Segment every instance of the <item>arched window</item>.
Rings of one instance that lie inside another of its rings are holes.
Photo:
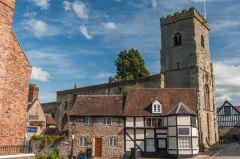
[[[204,102],[206,110],[210,110],[210,93],[208,85],[206,84],[204,88],[204,98],[205,104]]]
[[[152,103],[152,113],[162,113],[162,107],[161,103],[157,100],[156,101]]]
[[[176,33],[174,36],[174,46],[178,46],[182,45],[182,37],[180,33]]]
[[[205,42],[204,37],[205,36],[201,35],[201,45],[204,49],[205,47]]]

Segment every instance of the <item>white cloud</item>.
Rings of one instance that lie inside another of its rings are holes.
[[[82,36],[83,34],[85,38],[89,40],[92,39],[92,36],[88,31],[87,27],[85,25],[81,25],[80,27],[80,31],[82,34]]]
[[[89,11],[85,4],[80,1],[76,1],[72,3],[72,8],[74,12],[79,18],[84,19],[88,19],[88,13]]]
[[[216,97],[218,105],[220,105],[225,100],[239,99],[240,97],[240,72],[240,63],[239,61],[238,65],[230,64],[229,61],[231,60],[227,60],[225,61],[219,61],[215,63],[214,64],[214,70],[216,81]]]
[[[34,36],[40,38],[44,36],[49,36],[56,35],[57,33],[57,31],[55,27],[49,25],[45,22],[44,21],[32,18],[31,19],[27,19],[29,20],[24,21],[23,26],[24,24],[25,29],[29,30]]]
[[[108,23],[103,23],[104,28],[106,29],[113,30],[117,28],[117,25],[113,22],[106,22]]]
[[[157,0],[151,0],[152,7],[155,9],[156,9],[158,2],[157,4]]]
[[[30,12],[28,11],[24,13],[23,16],[24,17],[28,18],[32,18],[37,15],[37,12]]]
[[[46,10],[47,9],[49,8],[50,4],[49,5],[50,0],[32,0],[30,1],[36,5],[36,6],[41,7],[41,8]]]
[[[40,68],[36,67],[33,67],[32,70],[31,79],[34,80],[38,80],[44,82],[46,82],[48,80],[49,76],[50,76],[48,72],[44,71]]]
[[[240,27],[240,22],[236,20],[226,19],[224,20],[220,20],[212,23],[213,25],[211,27],[213,31],[220,31],[233,28]]]
[[[64,1],[63,4],[63,5],[64,10],[68,11],[66,10],[71,10],[71,3],[68,1]]]

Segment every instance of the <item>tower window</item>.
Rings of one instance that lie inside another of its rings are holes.
[[[174,36],[174,46],[178,46],[182,45],[182,37],[180,33],[176,33]]]
[[[203,35],[201,35],[201,45],[204,49],[205,47],[205,41]]]

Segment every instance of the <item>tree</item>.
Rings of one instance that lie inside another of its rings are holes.
[[[116,75],[116,79],[121,81],[122,80],[132,80],[141,78],[146,77],[150,75],[148,70],[146,69],[144,65],[144,61],[140,54],[138,50],[133,48],[127,51],[125,50],[120,52],[116,61],[115,62],[116,68],[117,66]]]

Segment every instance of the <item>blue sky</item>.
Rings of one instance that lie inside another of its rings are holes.
[[[39,84],[40,90],[40,98],[41,102],[56,101],[56,91],[73,88],[75,83],[79,86],[77,87],[107,82],[109,75],[114,75],[116,70],[114,62],[120,50],[135,48],[139,49],[151,74],[155,74],[160,72],[160,50],[161,46],[160,41],[160,17],[193,6],[203,13],[203,0],[98,0],[17,0],[14,21],[14,30],[19,40],[33,67],[33,73],[30,82]],[[229,99],[234,104],[240,104],[240,28],[240,18],[239,14],[240,6],[240,1],[236,0],[206,0],[207,12],[207,18],[211,29],[210,36],[210,45],[214,67],[217,88],[216,93],[218,104],[221,104],[224,100]]]

